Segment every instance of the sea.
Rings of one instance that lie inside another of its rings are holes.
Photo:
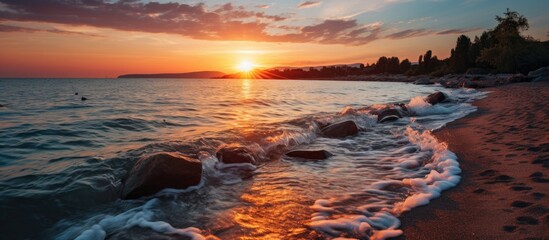
[[[417,206],[425,205],[460,181],[459,159],[430,133],[476,110],[470,102],[484,97],[486,93],[471,89],[445,89],[438,85],[417,85],[406,83],[346,81],[222,79],[0,79],[0,217],[0,231],[3,239],[333,239],[338,237],[360,239],[383,239],[401,235],[399,215]],[[121,200],[122,181],[140,158],[159,152],[172,152],[198,159],[202,162],[202,179],[199,185],[185,189],[166,189],[154,195],[131,200]],[[233,165],[220,163],[216,157],[216,150],[231,143],[246,146],[260,156],[258,165],[242,164]],[[320,129],[324,125],[345,120],[354,120],[361,131],[356,135],[340,139],[322,137]],[[411,114],[394,122],[378,123],[374,112],[394,103],[405,103]],[[314,161],[287,157],[283,153],[292,150],[326,150],[334,155],[328,159]],[[432,106],[423,99],[437,90],[448,95],[447,101]]]

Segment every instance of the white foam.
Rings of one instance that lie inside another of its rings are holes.
[[[153,206],[157,204],[159,200],[157,199],[151,199],[143,205],[124,212],[117,215],[108,215],[103,217],[100,221],[93,225],[88,229],[84,230],[75,238],[79,240],[94,240],[105,239],[107,233],[119,232],[134,227],[148,228],[158,233],[184,236],[196,240],[217,239],[216,237],[203,235],[203,231],[197,228],[191,227],[182,229],[173,227],[169,223],[162,221],[152,221],[153,216],[154,214],[152,210]],[[70,235],[75,231],[68,231],[56,237],[59,239],[67,239],[71,238]]]
[[[391,238],[401,235],[402,231],[398,229],[400,222],[397,217],[404,212],[408,211],[415,207],[428,204],[431,200],[440,196],[441,192],[455,186],[459,183],[461,170],[455,154],[448,150],[446,144],[438,142],[428,129],[437,129],[454,120],[463,117],[477,109],[467,102],[482,98],[487,94],[466,88],[446,93],[452,103],[433,105],[426,102],[423,96],[414,97],[408,105],[410,112],[419,117],[411,119],[412,124],[406,128],[404,134],[410,143],[419,149],[419,152],[408,152],[409,145],[395,152],[402,159],[388,158],[387,162],[397,162],[392,166],[402,169],[423,174],[416,177],[399,180],[379,180],[369,185],[365,192],[379,196],[399,194],[407,194],[403,201],[390,205],[378,199],[361,206],[350,212],[360,212],[364,214],[344,214],[340,212],[337,203],[344,203],[346,199],[318,199],[311,207],[315,212],[311,217],[310,227],[331,237],[382,239]],[[372,213],[367,209],[378,209]],[[428,160],[422,159],[426,156],[430,156]],[[417,123],[416,119],[425,121]]]

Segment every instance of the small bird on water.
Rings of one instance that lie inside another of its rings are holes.
[[[88,99],[86,97],[82,97],[81,100],[84,101]]]

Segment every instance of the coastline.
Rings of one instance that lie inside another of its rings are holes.
[[[549,234],[549,184],[549,136],[547,126],[549,126],[549,110],[546,106],[549,98],[549,83],[518,83],[487,89],[489,96],[473,103],[479,109],[466,117],[451,123],[434,133],[437,139],[448,144],[450,150],[457,154],[462,172],[462,179],[459,185],[447,191],[427,205],[416,208],[404,214],[400,217],[404,234],[396,239],[546,239]]]

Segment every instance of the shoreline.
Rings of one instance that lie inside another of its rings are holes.
[[[400,217],[404,234],[397,239],[546,239],[549,234],[549,195],[549,135],[547,127],[549,123],[549,110],[546,106],[549,98],[549,83],[519,83],[486,89],[490,92],[487,97],[472,103],[479,108],[476,112],[455,121],[434,133],[437,139],[448,144],[449,150],[457,154],[462,171],[459,185],[442,193],[440,197],[431,201],[428,205],[415,208]]]

